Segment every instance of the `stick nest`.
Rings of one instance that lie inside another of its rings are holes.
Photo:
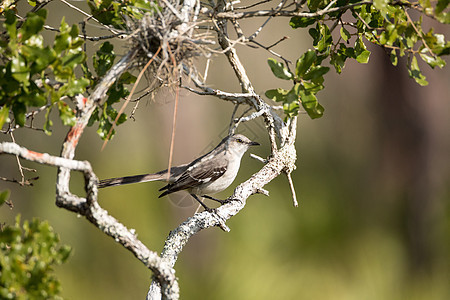
[[[197,74],[193,62],[194,57],[203,56],[209,57],[213,50],[207,46],[216,44],[212,39],[212,35],[207,32],[199,32],[198,26],[201,22],[197,21],[197,17],[193,16],[194,20],[183,20],[182,13],[182,5],[179,4],[175,7],[164,1],[162,2],[168,5],[155,9],[154,13],[146,13],[139,22],[128,24],[132,34],[130,35],[133,46],[140,49],[138,57],[139,65],[145,65],[152,57],[154,60],[150,65],[147,74],[152,85],[167,85],[178,84],[181,74],[195,72],[195,77]]]

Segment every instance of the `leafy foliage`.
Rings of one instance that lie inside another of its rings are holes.
[[[59,238],[47,222],[41,222],[35,219],[30,222],[26,221],[20,227],[20,216],[16,216],[16,225],[3,227],[0,233],[0,299],[48,299],[57,298],[61,291],[60,283],[53,274],[53,267],[64,263],[69,257],[71,250],[68,246],[58,246]]]
[[[97,122],[99,123],[97,132],[102,139],[106,139],[114,121],[118,114],[117,110],[113,107],[113,104],[118,102],[122,99],[129,95],[129,91],[126,89],[125,85],[134,83],[137,78],[126,71],[113,86],[109,90],[107,94],[108,96],[106,103],[102,108],[96,108],[89,121],[88,125],[91,126]],[[105,42],[97,52],[93,59],[93,63],[95,71],[98,77],[92,79],[94,82],[98,81],[113,65],[116,56],[114,55],[113,46],[110,42]],[[127,120],[126,114],[121,114],[117,122],[118,126]],[[111,137],[116,132],[113,129]]]
[[[75,95],[85,93],[88,88],[93,88],[112,66],[116,57],[111,43],[107,42],[100,47],[93,59],[94,70],[97,76],[93,76],[86,63],[86,55],[83,48],[84,40],[80,38],[77,25],[70,26],[62,19],[59,29],[51,45],[44,45],[44,40],[41,34],[43,29],[47,14],[46,10],[42,9],[27,14],[25,21],[18,20],[13,9],[6,9],[4,13],[5,19],[3,26],[6,30],[4,34],[0,36],[0,57],[3,62],[0,66],[0,129],[6,123],[24,126],[28,117],[33,116],[33,112],[42,108],[46,111],[43,129],[47,134],[51,134],[53,123],[50,118],[51,112],[56,109],[63,125],[72,126],[75,121],[75,106],[72,100]],[[117,84],[112,87],[108,93],[108,101],[103,108],[99,108],[91,120],[90,125],[97,121],[99,125],[98,133],[102,138],[106,138],[106,134],[118,113],[111,105],[129,94],[125,85],[133,83],[136,79],[127,72]],[[119,5],[108,0],[99,3],[98,9],[103,9],[105,5]],[[130,1],[138,7],[149,6],[148,1]],[[124,8],[125,4],[121,3],[120,7],[133,14],[138,13],[132,8]],[[122,123],[127,119],[123,114],[119,119],[118,125]],[[76,75],[78,67],[83,71],[82,76]],[[9,118],[12,112],[13,119]]]
[[[10,193],[10,191],[8,190],[3,190],[5,191],[0,191],[0,206],[1,206],[8,200]]]
[[[63,19],[52,46],[45,46],[41,32],[47,15],[46,10],[40,10],[28,13],[24,22],[19,21],[12,10],[6,10],[4,26],[6,34],[1,37],[0,43],[2,47],[0,55],[5,64],[0,65],[0,103],[1,107],[0,114],[0,128],[9,119],[9,110],[13,113],[15,123],[20,126],[24,126],[26,121],[28,111],[34,107],[46,106],[47,112],[47,121],[44,129],[47,134],[51,133],[51,122],[48,118],[50,111],[54,108],[58,109],[63,125],[72,125],[75,119],[73,110],[63,99],[84,92],[89,83],[88,79],[76,77],[74,68],[85,61],[86,56],[82,48],[84,41],[78,37],[78,27],[68,25]],[[53,76],[53,81],[43,80],[49,75]]]
[[[321,58],[319,58],[313,50],[309,50],[297,60],[295,73],[291,73],[282,63],[278,63],[273,59],[269,59],[269,64],[275,76],[281,79],[290,80],[291,78],[294,82],[294,86],[291,90],[287,90],[280,88],[266,91],[265,95],[272,100],[283,103],[283,108],[287,116],[290,117],[298,114],[300,102],[303,107],[311,118],[317,118],[323,115],[324,109],[318,102],[316,97],[316,93],[324,88],[323,84],[324,80],[323,75],[329,71],[329,68],[320,65]]]
[[[153,11],[159,7],[151,1],[143,0],[133,0],[119,1],[105,0],[101,1],[95,0],[97,1],[88,1],[88,4],[91,10],[92,15],[96,17],[102,24],[106,25],[110,25],[118,29],[126,29],[127,25],[123,16],[128,16],[138,20],[142,18],[145,12]]]
[[[289,66],[285,66],[273,59],[269,59],[269,64],[273,73],[277,78],[293,81],[293,86],[291,90],[277,89],[268,90],[265,95],[271,99],[282,102],[285,113],[288,117],[297,114],[300,103],[311,118],[317,118],[323,115],[324,108],[317,102],[316,93],[323,88],[323,76],[330,68],[322,66],[322,62],[329,57],[329,62],[335,69],[337,73],[341,73],[347,59],[354,59],[360,63],[369,63],[370,53],[366,46],[367,42],[383,47],[389,53],[392,64],[397,65],[399,56],[407,56],[409,76],[421,85],[427,85],[426,79],[419,68],[418,57],[432,68],[445,66],[445,61],[440,57],[450,54],[450,44],[442,34],[435,33],[432,28],[426,31],[422,28],[422,16],[429,16],[444,24],[450,24],[450,17],[446,10],[449,4],[449,0],[438,0],[434,7],[429,0],[422,0],[414,4],[407,2],[393,2],[385,0],[377,0],[370,4],[364,3],[358,6],[358,1],[338,1],[334,3],[327,0],[309,0],[307,4],[312,16],[297,16],[290,19],[289,25],[294,29],[311,27],[308,32],[312,39],[313,50],[309,50],[297,60],[295,73],[289,70]],[[419,12],[421,16],[414,21],[410,14],[411,9]],[[347,11],[353,17],[353,21],[343,21],[342,17]],[[339,36],[332,35],[332,31],[339,27]],[[321,9],[321,14],[313,15]],[[328,23],[333,24],[330,28]]]

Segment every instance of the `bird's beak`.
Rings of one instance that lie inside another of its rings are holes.
[[[253,141],[248,145],[252,146],[256,146],[261,145],[257,142],[253,142]]]

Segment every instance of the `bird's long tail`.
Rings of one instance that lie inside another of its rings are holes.
[[[100,180],[99,183],[98,188],[102,188],[121,185],[144,182],[161,180],[163,181],[167,181],[167,175],[163,174],[155,173],[151,174],[147,174],[130,176],[114,178]]]
[[[170,171],[171,175],[169,177],[167,172],[169,171],[165,170],[155,173],[139,175],[130,176],[113,178],[100,180],[99,183],[98,188],[103,188],[107,187],[123,185],[127,184],[138,183],[153,181],[159,181],[172,182],[178,178],[188,167],[187,163],[184,165],[176,166],[172,167]]]

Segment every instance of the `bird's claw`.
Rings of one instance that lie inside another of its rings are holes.
[[[225,199],[223,204],[229,203],[235,201],[241,202],[242,204],[242,201],[240,199],[236,198],[228,197],[230,198]]]

